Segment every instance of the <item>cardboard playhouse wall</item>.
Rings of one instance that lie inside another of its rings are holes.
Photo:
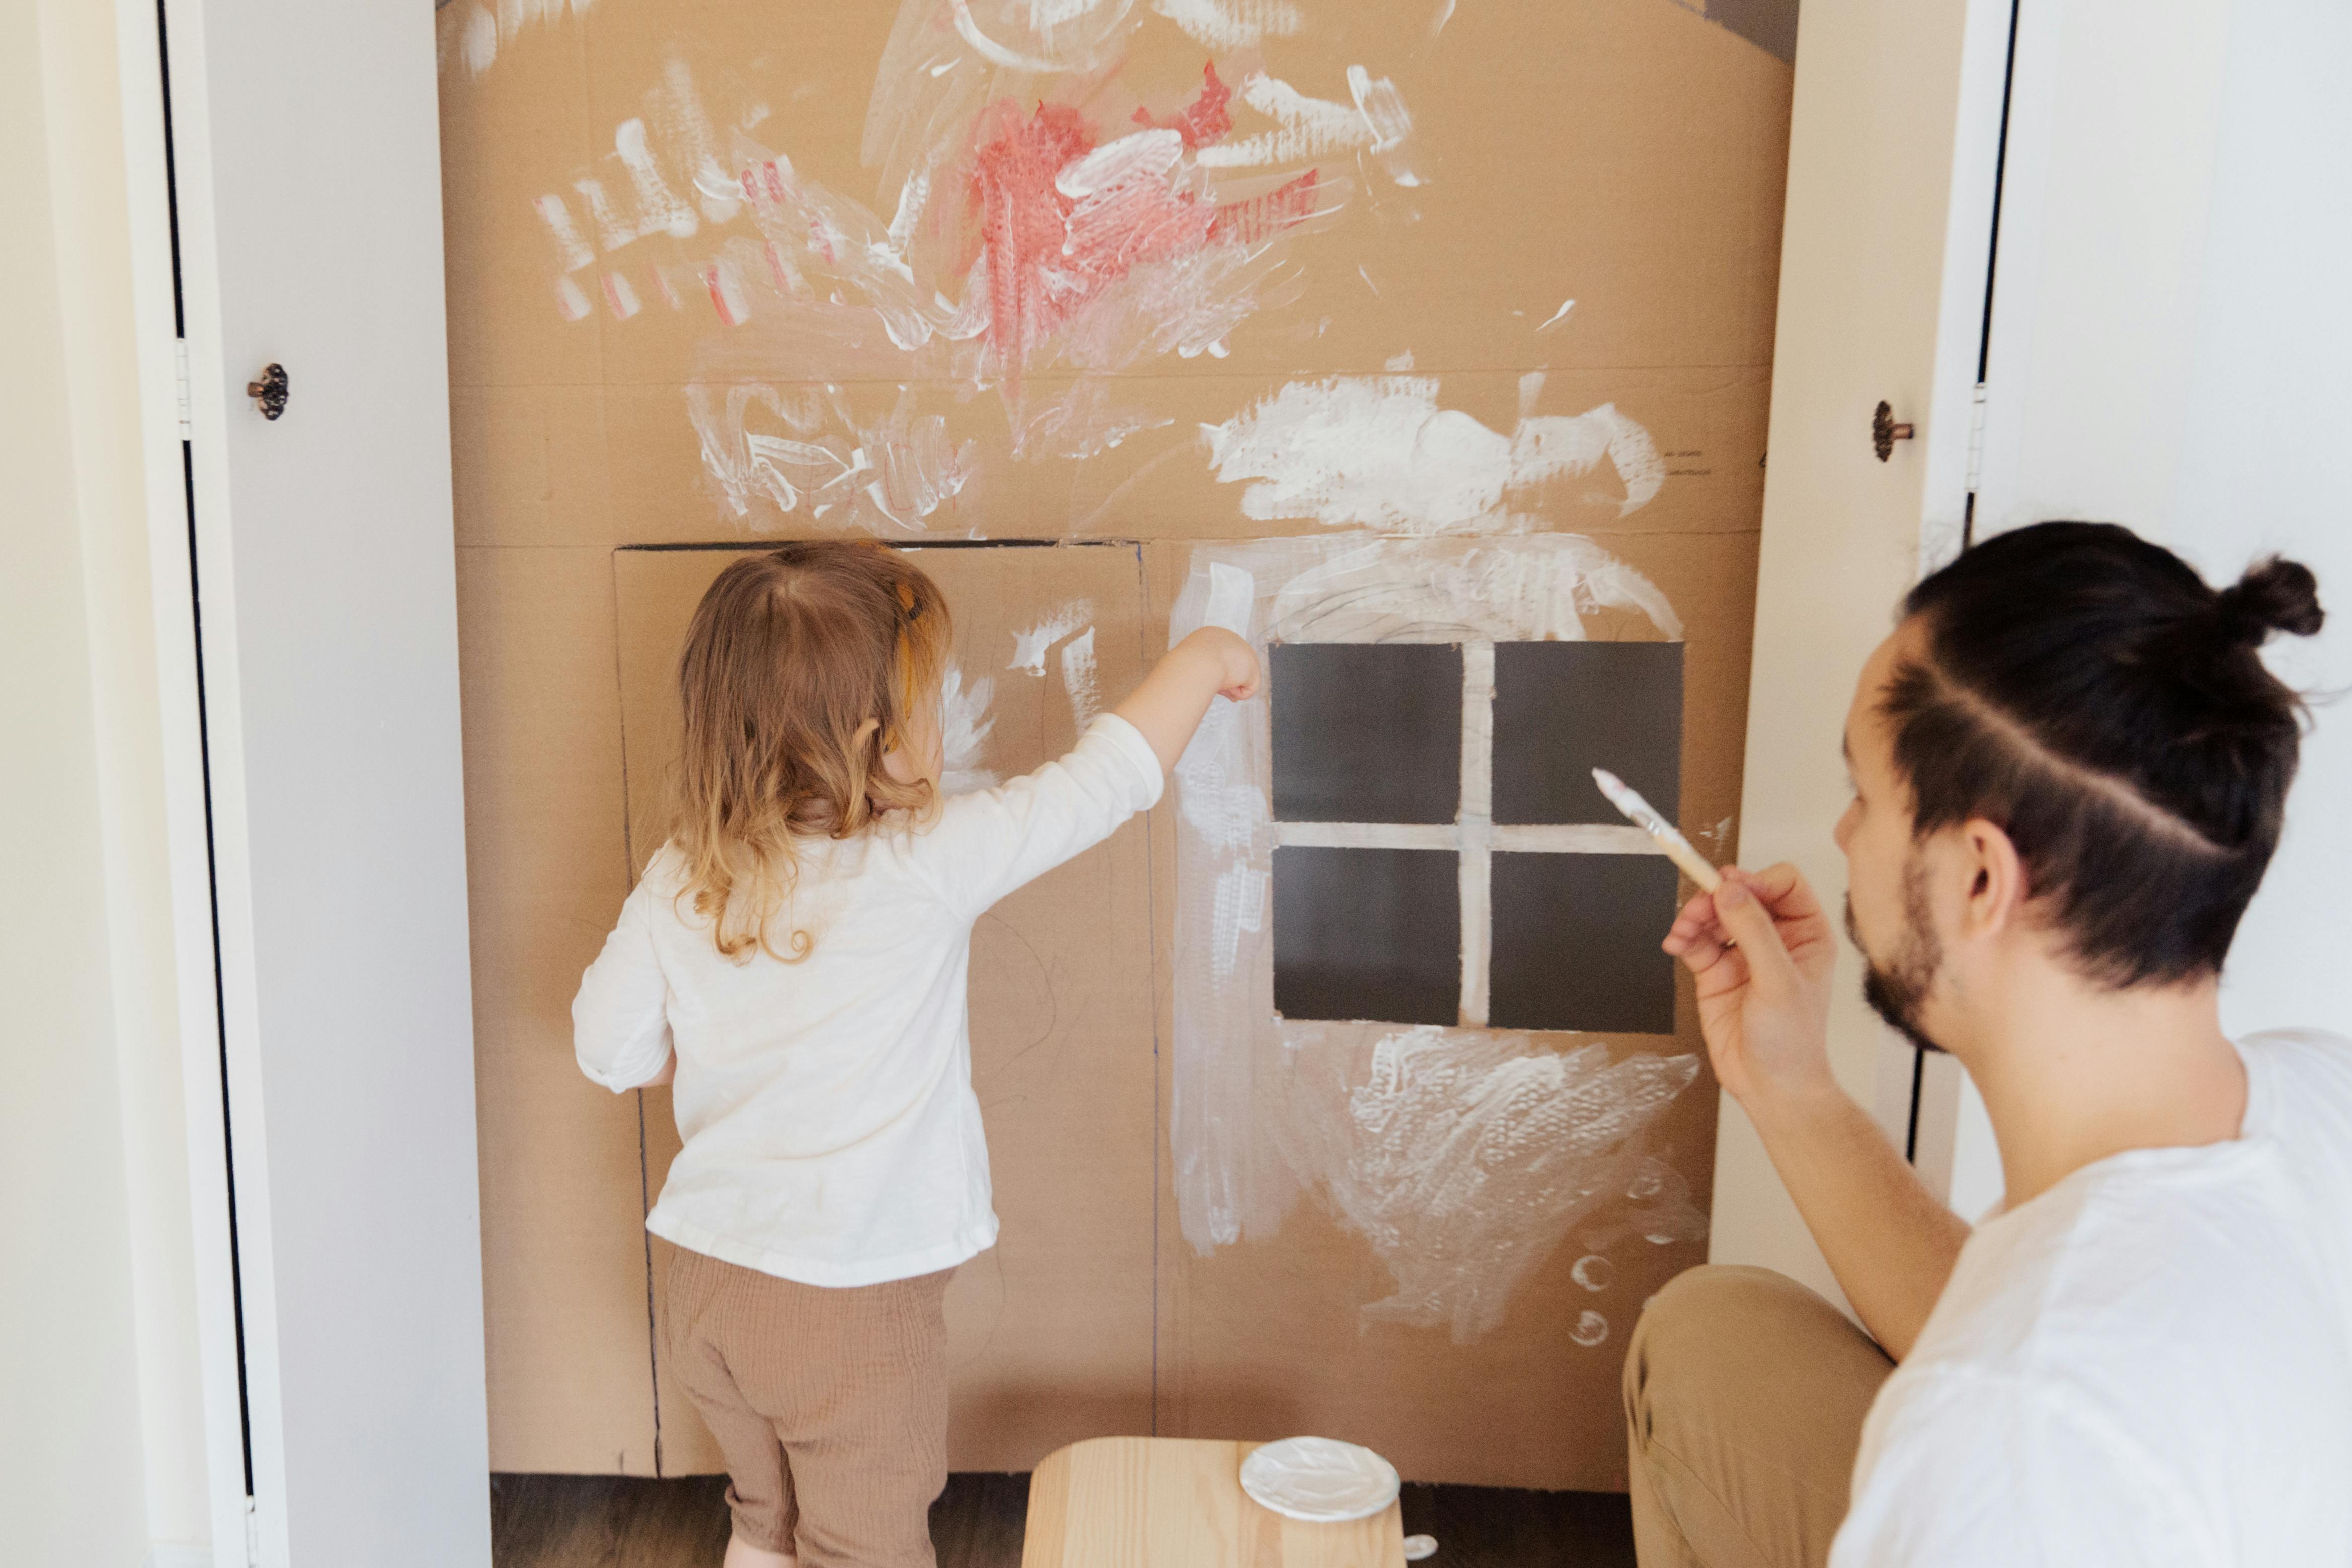
[[[661,828],[682,629],[703,586],[740,552],[790,537],[877,537],[919,551],[959,619],[948,690],[950,788],[978,788],[1047,761],[1183,631],[1224,623],[1274,650],[1268,698],[1213,712],[1159,810],[992,911],[976,930],[971,1020],[1003,1234],[952,1285],[954,1465],[1015,1470],[1086,1435],[1337,1436],[1373,1445],[1414,1479],[1606,1490],[1624,1483],[1615,1385],[1623,1337],[1650,1292],[1704,1255],[1716,1101],[1684,986],[1655,952],[1675,879],[1580,782],[1592,761],[1617,767],[1719,858],[1734,852],[1795,5],[1625,0],[905,0],[898,6],[794,0],[446,0],[439,17],[493,1459],[508,1470],[688,1474],[720,1462],[656,1351],[665,1258],[641,1224],[677,1144],[667,1090],[609,1096],[572,1068],[569,999]]]

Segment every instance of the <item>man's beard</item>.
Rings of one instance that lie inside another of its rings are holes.
[[[1845,900],[1844,921],[1847,933],[1865,960],[1864,999],[1883,1020],[1919,1048],[1940,1053],[1945,1049],[1928,1036],[1918,1019],[1942,961],[1940,943],[1933,927],[1924,863],[1915,855],[1906,865],[1903,881],[1904,926],[1889,961],[1883,966],[1864,945],[1860,936],[1850,893]]]

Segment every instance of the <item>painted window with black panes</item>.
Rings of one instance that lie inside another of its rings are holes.
[[[1672,962],[1658,945],[1675,913],[1678,873],[1641,831],[1624,823],[1591,780],[1595,765],[1614,770],[1671,820],[1678,812],[1683,661],[1680,642],[1474,642],[1463,643],[1285,643],[1271,650],[1274,1004],[1282,1017],[1525,1030],[1672,1033],[1675,988]]]

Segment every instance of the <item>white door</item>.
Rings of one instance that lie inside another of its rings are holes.
[[[182,291],[191,382],[192,502],[224,1032],[257,1557],[265,1564],[486,1565],[488,1554],[479,1245],[457,669],[433,16],[418,0],[325,5],[297,0],[166,0],[164,6]],[[277,363],[289,381],[282,418],[268,419],[245,388]]]
[[[1840,741],[1854,676],[1918,572],[1958,550],[1968,510],[1970,423],[1983,326],[2011,0],[1805,0],[1800,16],[1739,853],[1743,865],[1796,862],[1832,910],[1843,904],[1845,871],[1830,832],[1847,799]],[[1842,1300],[1744,1113],[1726,1095],[1719,1125],[1711,1249],[1713,1260],[1769,1266]],[[1899,1147],[1910,1144],[1916,1056],[1861,1004],[1859,958],[1842,945],[1830,1047],[1840,1082],[1876,1113]],[[1879,458],[1873,444],[1873,414],[1881,401],[1915,433]]]
[[[2327,692],[2352,688],[2352,549],[2341,453],[2352,413],[2352,308],[2334,274],[2352,240],[2352,98],[2343,76],[2352,54],[2352,11],[2336,0],[2029,0],[2021,7],[1990,338],[1977,521],[1979,535],[2056,517],[2122,522],[2182,553],[2214,582],[2231,581],[2253,556],[2277,550],[2313,567],[2337,620],[2315,645],[2283,642],[2273,662],[2295,685]],[[2335,978],[2352,930],[2338,885],[2352,855],[2352,718],[2340,705],[2322,705],[2289,805],[2287,836],[2242,926],[2223,980],[2223,1025],[2235,1031],[2300,1023],[2352,1033],[2352,1003]],[[1920,1145],[1949,1149],[1949,1197],[1969,1217],[1999,1200],[2002,1175],[1982,1105],[1949,1061],[1930,1061]]]
[[[1834,908],[1844,879],[1828,829],[1844,802],[1838,731],[1855,674],[1909,582],[1958,549],[1965,518],[1976,536],[2057,517],[2122,522],[2179,550],[2215,581],[2231,580],[2254,555],[2278,549],[2314,567],[2338,621],[2315,645],[2282,647],[2273,663],[2308,690],[2352,689],[2352,530],[2344,527],[2343,431],[2352,424],[2352,300],[2331,272],[2352,244],[2352,96],[2342,89],[2352,17],[2340,0],[1937,0],[1896,6],[1856,0],[1809,0],[1801,12],[1740,860],[1795,860]],[[2299,1022],[2352,1034],[2352,1004],[2334,977],[2352,930],[2337,885],[2352,852],[2352,716],[2323,705],[2289,805],[2287,834],[2224,975],[2223,1023],[2235,1031]],[[1843,954],[1831,1036],[1836,1070],[1959,1213],[1973,1218],[2000,1199],[2002,1174],[1983,1107],[1950,1058],[1914,1061],[1858,1001],[1858,963]],[[1776,1267],[1827,1291],[1829,1276],[1745,1118],[1727,1101],[1718,1146],[1713,1257]],[[1864,434],[1878,399],[1916,431],[1880,465]]]

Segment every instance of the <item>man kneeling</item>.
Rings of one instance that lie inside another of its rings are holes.
[[[1643,1565],[2317,1564],[2352,1563],[2352,1041],[2310,1030],[2228,1040],[2218,1022],[2218,978],[2234,931],[2278,841],[2303,708],[2256,653],[2273,630],[2309,635],[2323,620],[2309,571],[2273,559],[2218,594],[2172,554],[2113,526],[2053,522],[1991,538],[1920,584],[1862,674],[1844,735],[1854,797],[1835,831],[1851,873],[1845,925],[1867,961],[1866,997],[1895,1029],[1965,1064],[1990,1112],[2007,1184],[2003,1204],[1973,1230],[1937,1203],[1829,1072],[1825,1024],[1835,939],[1826,914],[1793,867],[1740,873],[1685,906],[1664,942],[1691,969],[1713,1067],[1751,1119],[1868,1335],[1809,1291],[1764,1270],[1710,1268],[1685,1273],[1654,1298],[1630,1343],[1624,1382],[1636,1541]]]

